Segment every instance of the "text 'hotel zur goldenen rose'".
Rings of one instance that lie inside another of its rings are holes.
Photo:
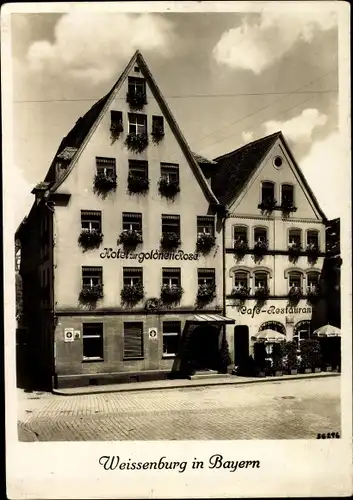
[[[137,52],[109,93],[94,105],[75,125],[61,143],[45,178],[33,191],[37,200],[15,235],[21,246],[21,274],[23,286],[23,324],[28,333],[31,363],[43,385],[65,387],[117,381],[136,381],[173,376],[188,376],[192,370],[212,370],[226,372],[230,364],[238,364],[252,353],[254,339],[262,330],[270,328],[284,334],[288,340],[309,336],[325,254],[325,217],[280,132],[254,142],[210,161],[191,151],[141,54]]]

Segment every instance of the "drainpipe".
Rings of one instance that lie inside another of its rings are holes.
[[[226,256],[225,239],[226,241],[225,234],[225,223],[227,219],[227,212],[222,222],[222,245],[223,249],[222,254],[223,276],[223,316],[226,316]]]

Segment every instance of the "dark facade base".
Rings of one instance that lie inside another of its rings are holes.
[[[157,380],[164,380],[170,378],[171,370],[160,370],[156,371],[148,371],[140,372],[142,371],[120,373],[102,374],[91,374],[68,376],[63,375],[55,377],[54,384],[54,388],[57,389],[93,386],[124,383],[130,383]]]

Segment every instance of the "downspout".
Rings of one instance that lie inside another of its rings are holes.
[[[223,309],[223,316],[226,316],[226,255],[225,240],[226,242],[225,233],[225,224],[227,217],[227,212],[222,222],[222,255],[223,275],[223,305],[222,303]]]

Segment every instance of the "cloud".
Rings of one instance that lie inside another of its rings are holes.
[[[315,141],[308,153],[300,162],[300,166],[321,207],[328,218],[340,217],[343,213],[347,211],[347,197],[349,197],[346,186],[350,186],[350,166],[349,159],[346,158],[342,146],[342,141],[338,132],[332,132],[329,136],[321,140]]]
[[[280,121],[272,120],[267,122],[263,125],[266,135],[279,131],[282,131],[286,139],[295,142],[300,142],[298,141],[306,142],[310,141],[313,133],[316,128],[326,124],[328,119],[327,115],[321,113],[316,109],[305,109],[301,114],[286,121]]]
[[[29,48],[27,55],[29,70],[69,76],[75,79],[90,79],[90,83],[97,84],[114,76],[121,62],[125,62],[132,55],[135,50],[139,49],[143,52],[157,51],[159,55],[166,56],[170,55],[175,44],[173,26],[168,20],[153,14],[132,15],[126,14],[97,14],[72,12],[61,17],[55,27],[55,39],[54,43],[44,40],[34,42]]]
[[[252,131],[244,131],[242,134],[242,138],[244,142],[244,143],[248,143],[253,141],[254,139],[254,132]]]
[[[269,11],[261,14],[256,23],[245,18],[241,26],[229,30],[222,34],[213,51],[213,57],[219,63],[234,69],[242,69],[251,71],[255,74],[259,74],[279,60],[299,41],[310,43],[317,32],[329,30],[336,26],[337,22],[335,13],[325,12],[294,12],[285,14],[280,11]]]

